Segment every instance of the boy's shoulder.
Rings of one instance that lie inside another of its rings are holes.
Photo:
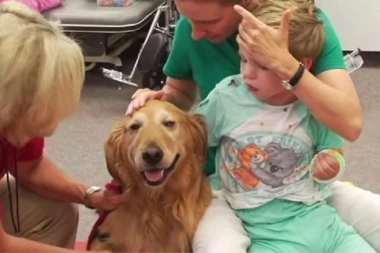
[[[230,94],[231,92],[235,92],[245,88],[245,84],[243,78],[241,74],[235,74],[237,75],[232,75],[228,76],[223,79],[218,83],[216,85],[214,89],[215,92],[222,93],[226,93]]]
[[[238,105],[237,101],[241,101],[247,94],[244,82],[242,76],[239,74],[235,75],[231,75],[224,78],[218,83],[217,83],[213,89],[208,95],[207,97],[200,102],[200,106],[206,105],[210,103],[216,103],[220,105],[225,104],[229,106],[227,107],[232,107]]]
[[[205,100],[217,100],[221,103],[226,104],[227,107],[235,107],[251,105],[253,106],[258,104],[262,104],[250,91],[247,87],[241,74],[237,74],[235,75],[231,75],[224,78],[218,83],[216,84],[214,88],[209,94]]]

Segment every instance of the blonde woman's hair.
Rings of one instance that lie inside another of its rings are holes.
[[[57,25],[46,20],[43,16],[20,3],[12,1],[6,1],[0,4],[0,130],[10,126],[17,118],[26,113],[35,113],[38,117],[42,116],[61,120],[75,110],[79,102],[81,91],[85,76],[84,61],[82,51],[78,44],[64,34]]]
[[[264,23],[273,28],[278,29],[280,26],[282,15],[288,8],[293,13],[289,23],[289,51],[296,59],[300,61],[305,58],[310,58],[314,61],[319,55],[323,48],[325,41],[324,25],[322,20],[318,16],[318,10],[313,1],[311,0],[254,0],[255,4],[251,10],[252,14]]]

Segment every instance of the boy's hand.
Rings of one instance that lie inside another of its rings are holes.
[[[332,155],[328,153],[323,152],[319,152],[315,160],[313,171],[313,175],[316,179],[321,180],[328,180],[333,178],[338,174],[340,169],[340,165],[337,159]]]

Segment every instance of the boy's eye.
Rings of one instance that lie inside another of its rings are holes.
[[[265,71],[269,69],[268,68],[263,66],[259,65],[259,68]]]
[[[241,61],[245,63],[248,61],[244,58],[242,57],[241,57]]]

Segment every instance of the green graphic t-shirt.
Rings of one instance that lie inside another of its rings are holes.
[[[310,173],[309,164],[317,152],[324,149],[343,147],[343,139],[318,122],[310,113],[307,107],[299,101],[283,106],[275,106],[267,104],[257,99],[246,86],[241,75],[234,75],[221,81],[200,104],[196,112],[204,115],[209,128],[209,146],[218,148],[216,154],[216,173],[210,177],[214,187],[222,190],[226,198],[234,209],[253,208],[266,203],[276,198],[311,203],[324,199],[328,193],[326,185],[321,185],[314,181]]]

